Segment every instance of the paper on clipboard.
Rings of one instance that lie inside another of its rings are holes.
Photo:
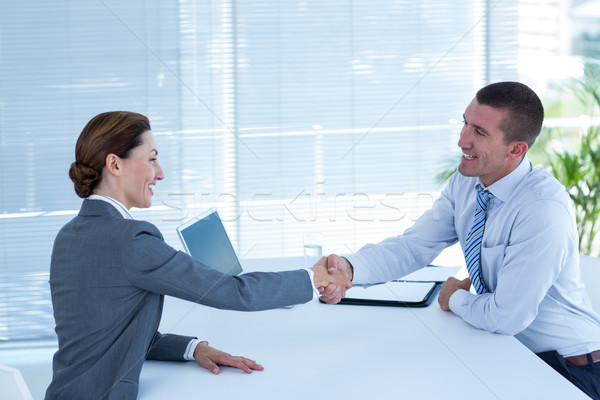
[[[355,286],[348,290],[345,297],[338,304],[374,306],[417,307],[427,307],[433,300],[441,284],[446,281],[448,277],[453,276],[459,271],[460,267],[444,267],[428,266],[419,270],[400,279],[381,284],[366,286]],[[324,302],[322,298],[318,300]]]
[[[346,292],[346,299],[354,299],[378,301],[403,302],[410,303],[415,303],[422,302],[427,296],[435,285],[435,282],[401,282],[393,281],[382,284],[369,286],[368,287],[354,286]]]

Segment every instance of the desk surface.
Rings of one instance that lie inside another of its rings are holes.
[[[472,327],[451,313],[442,311],[436,303],[421,309],[320,304],[317,300],[289,309],[281,309],[252,313],[217,310],[167,297],[161,328],[162,332],[196,335],[222,350],[254,359],[265,367],[264,371],[246,374],[238,370],[224,367],[216,376],[192,362],[168,362],[146,361],[140,379],[139,399],[194,399],[198,398],[295,399],[323,398],[342,399],[384,399],[388,398],[425,399],[529,399],[536,398],[589,399],[584,394],[548,366],[513,337],[489,333]]]

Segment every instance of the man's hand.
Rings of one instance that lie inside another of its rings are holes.
[[[346,289],[346,290],[352,287],[353,269],[349,262],[344,258],[331,253],[326,259],[326,265],[329,274],[341,273],[350,284]],[[321,299],[329,304],[334,304],[339,302],[345,295],[345,289],[342,294],[334,285],[327,285],[329,286],[320,287],[319,290],[321,294]],[[320,261],[323,261],[323,257]]]
[[[194,352],[194,356],[196,363],[217,375],[220,371],[218,365],[228,366],[240,369],[247,373],[252,373],[252,370],[262,371],[263,367],[252,360],[242,357],[232,356],[229,354],[211,347],[203,343],[198,343]]]
[[[462,289],[468,291],[470,290],[471,282],[469,278],[465,278],[464,280],[459,280],[451,276],[441,287],[438,299],[441,308],[446,311],[451,311],[449,306],[449,302],[450,298],[457,290]]]
[[[314,282],[320,293],[323,300],[330,304],[337,303],[345,296],[346,290],[352,287],[352,275],[348,275],[343,268],[328,268],[329,258],[327,257],[323,257],[311,268],[314,273]],[[327,292],[326,296],[322,295]]]

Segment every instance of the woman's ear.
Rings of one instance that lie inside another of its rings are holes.
[[[115,176],[119,176],[121,174],[122,168],[121,161],[120,157],[112,153],[111,153],[107,155],[105,162],[105,166],[107,171],[111,174]]]

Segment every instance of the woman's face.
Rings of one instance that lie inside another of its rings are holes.
[[[158,155],[156,143],[151,131],[145,131],[142,136],[142,144],[132,150],[129,157],[125,159],[121,159],[123,167],[121,178],[123,198],[120,200],[128,210],[133,207],[142,208],[147,208],[151,206],[153,191],[156,181],[161,180],[165,177],[157,159]]]

